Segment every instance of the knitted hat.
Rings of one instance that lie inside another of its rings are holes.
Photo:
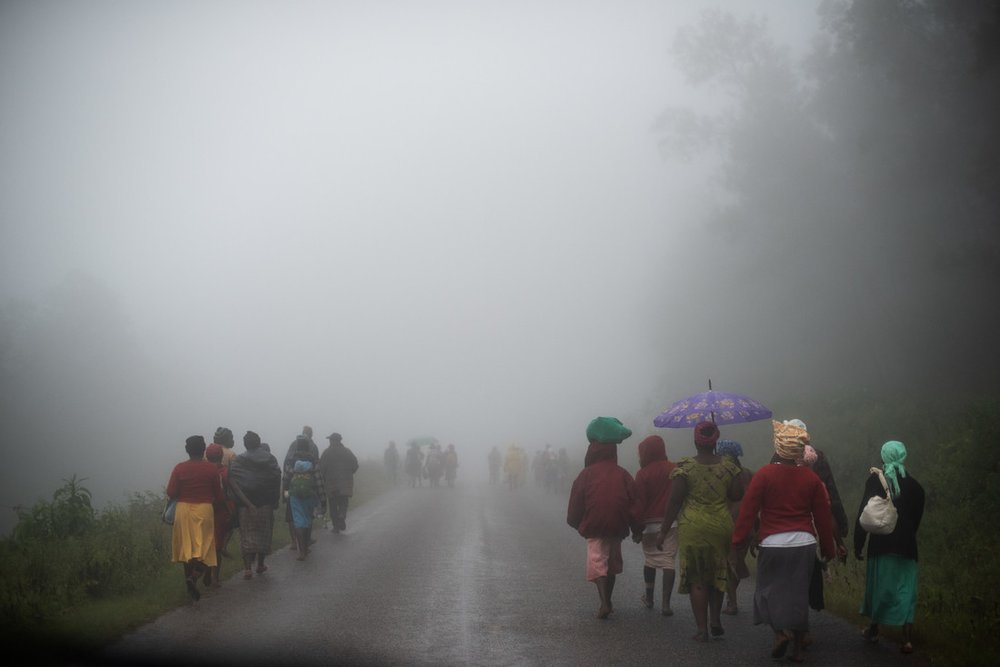
[[[623,425],[619,419],[611,417],[598,417],[591,421],[586,430],[586,434],[589,442],[612,444],[618,444],[632,435],[632,431]]]

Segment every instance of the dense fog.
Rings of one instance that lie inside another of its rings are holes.
[[[679,398],[713,387],[756,397],[780,413],[786,401],[824,392],[985,387],[996,370],[998,186],[996,12],[989,3],[913,3],[906,20],[896,3],[691,1],[543,2],[4,2],[0,9],[0,440],[4,456],[0,527],[10,529],[16,508],[50,496],[61,480],[77,474],[101,503],[139,490],[161,490],[190,433],[211,436],[217,426],[257,433],[280,455],[307,423],[320,438],[336,430],[361,458],[379,458],[387,443],[428,435],[455,444],[467,475],[478,474],[490,446],[584,448],[586,423],[598,415],[619,416],[641,437],[653,431],[652,418]],[[663,433],[672,451],[687,452],[690,433]],[[766,443],[769,425],[762,422],[734,429]],[[951,39],[947,53],[920,40]]]

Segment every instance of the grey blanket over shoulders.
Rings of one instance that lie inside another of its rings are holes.
[[[259,448],[238,455],[231,464],[229,475],[231,481],[237,484],[250,501],[256,506],[269,505],[277,508],[280,497],[282,473],[275,457],[266,450]]]

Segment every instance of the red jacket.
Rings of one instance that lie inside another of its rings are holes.
[[[217,465],[205,460],[190,460],[179,463],[175,466],[168,481],[166,493],[169,498],[188,503],[209,503],[224,502],[226,498],[223,491]]]
[[[664,441],[658,436],[649,436],[638,445],[640,469],[635,476],[635,497],[631,513],[633,530],[641,532],[646,524],[659,522],[663,520],[672,488],[671,473],[676,468],[676,464],[668,460]]]
[[[829,497],[825,486],[818,476],[808,467],[773,463],[764,466],[754,473],[743,498],[732,536],[733,547],[741,546],[748,538],[754,526],[754,520],[759,516],[758,537],[760,541],[773,534],[794,531],[808,532],[816,536],[823,556],[828,560],[835,558],[835,547],[833,535],[833,524]]]
[[[590,443],[585,459],[586,465],[572,485],[567,513],[567,523],[586,538],[623,538],[629,535],[631,521],[630,512],[634,499],[634,481],[629,472],[617,464],[617,444]]]

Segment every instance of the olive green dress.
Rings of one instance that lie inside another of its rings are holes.
[[[672,474],[671,478],[686,477],[689,492],[678,516],[678,547],[680,578],[678,593],[689,594],[692,585],[700,584],[725,591],[728,573],[728,558],[733,527],[733,521],[728,505],[727,492],[732,480],[740,475],[740,467],[725,457],[717,464],[700,464],[693,458],[688,457],[681,460]]]

